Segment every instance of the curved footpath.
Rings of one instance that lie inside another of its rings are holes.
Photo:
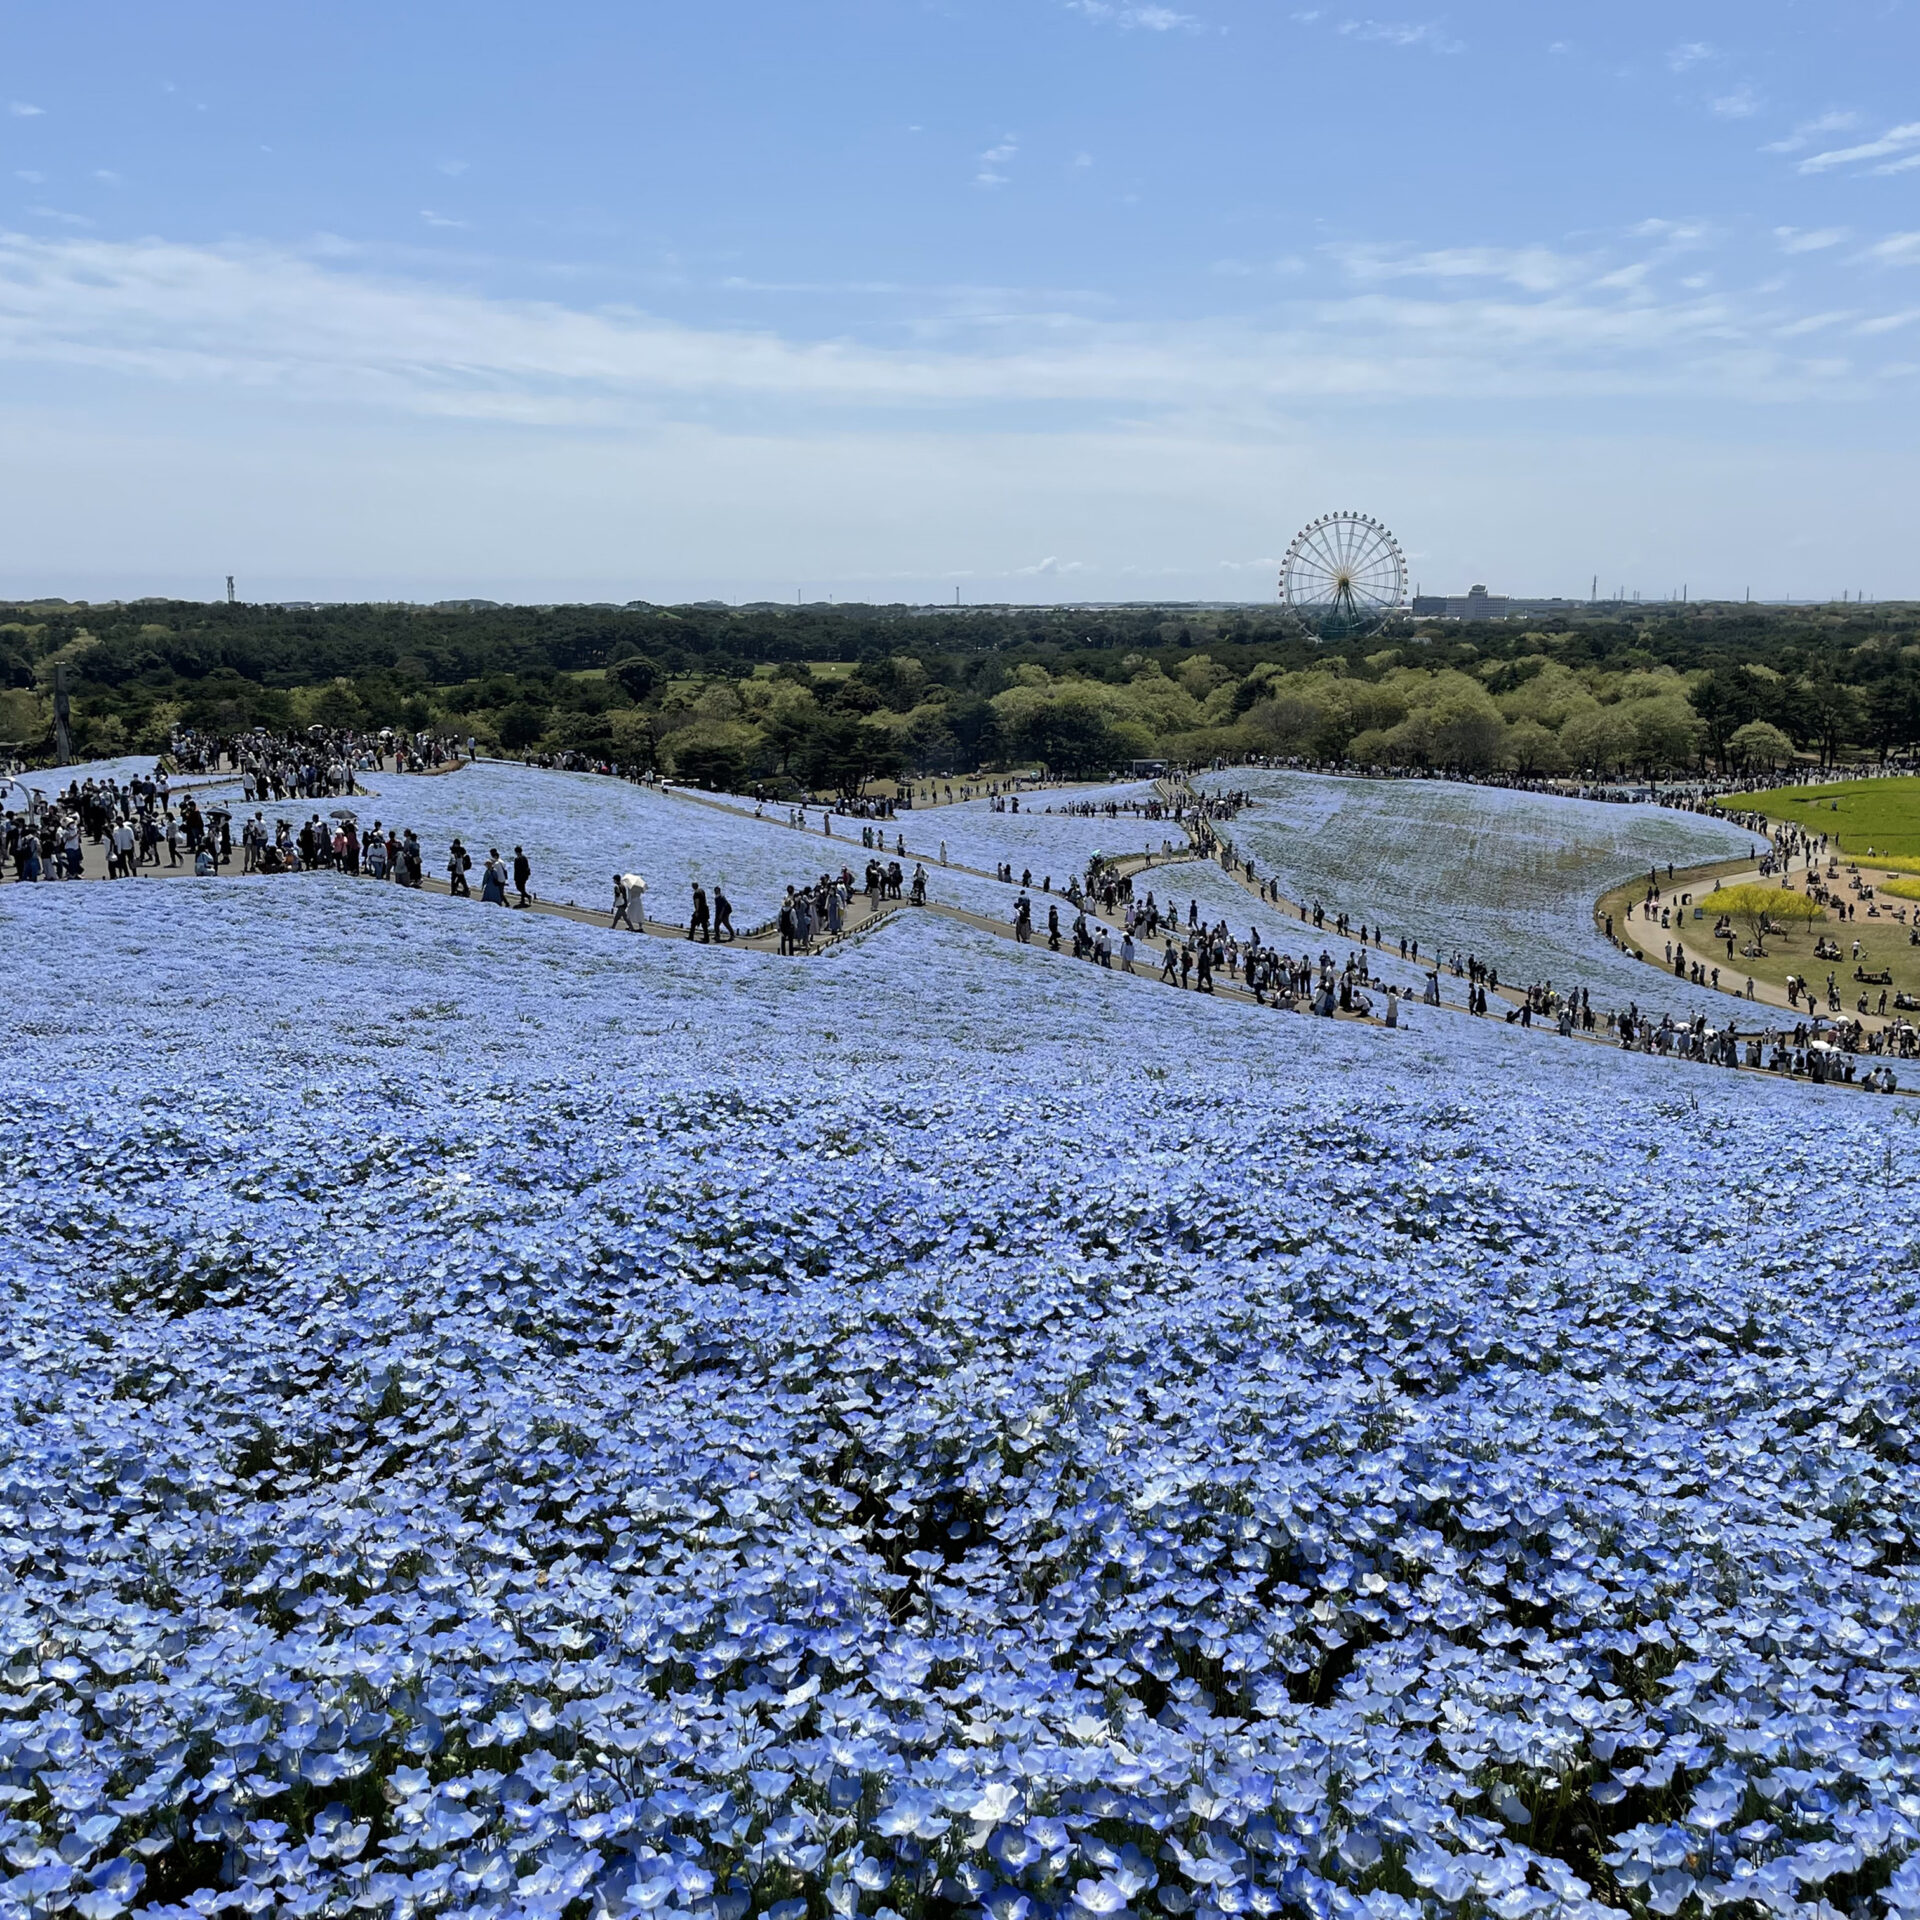
[[[867,933],[900,912],[911,911],[932,913],[1010,942],[1016,939],[1011,923],[947,903],[930,901],[917,908],[907,899],[881,899],[856,892],[848,908],[845,925],[839,934],[823,936],[792,958],[817,957]],[[926,865],[930,882],[943,870],[1006,885],[997,875],[953,861],[939,862],[937,855],[915,848],[860,847],[850,838],[767,818],[722,799],[663,787],[662,792],[691,804],[710,807],[747,819],[757,818],[773,832],[788,831],[832,845],[845,864],[856,851],[867,857],[914,860]],[[1189,846],[1174,854],[1141,853],[1115,857],[1109,864],[1123,877],[1201,859],[1213,863],[1267,909],[1297,913],[1301,924],[1323,942],[1328,937],[1326,928],[1313,928],[1306,904],[1268,897],[1237,861],[1222,862],[1215,847],[1204,846],[1187,822],[1168,820],[1188,838]],[[532,898],[525,908],[510,904],[504,911],[530,913],[610,929],[613,910],[587,908]],[[332,868],[315,868],[293,874],[267,875],[221,874],[221,879],[255,879],[277,881],[319,878],[340,882],[359,880],[391,888],[394,882],[342,874]],[[770,924],[713,944],[729,945],[750,951],[779,954],[778,930]],[[1278,1012],[1289,1011],[1270,1002],[1259,1002],[1253,992],[1228,978],[1215,976],[1212,987],[1214,998],[1251,1005],[1262,1004]],[[1557,1026],[1542,1023],[1542,1036],[1617,1049],[1617,1038],[1603,1030],[1559,1035]],[[646,919],[643,915],[635,936],[691,941],[692,937],[685,926]],[[1402,996],[1398,1026],[1408,1028],[1414,1024],[1409,1017],[1414,1007],[1466,1016],[1466,1008],[1441,1001],[1439,1007],[1416,996]],[[476,894],[454,896],[446,880],[423,877],[418,887],[404,890],[470,898],[475,905],[483,904]],[[1116,930],[1124,930],[1120,915],[1101,910],[1088,898],[1078,910]],[[185,862],[179,868],[138,868],[135,878],[197,877]],[[1385,1028],[1385,1021],[1372,1013],[1341,1012],[1331,1016],[1343,1021]],[[1676,871],[1667,889],[1679,889],[1693,876],[1713,877],[1715,868]],[[1774,1080],[1782,1077],[1766,1069],[1741,1065],[1719,1071],[1752,1074]],[[1517,1005],[1525,1000],[1525,991],[1504,984],[1498,991],[1499,997]],[[1132,977],[1144,980],[1158,980],[1156,965],[1137,966]],[[1032,895],[1036,902],[1067,904],[1066,895],[1054,893]],[[910,814],[889,823],[898,839],[903,839]],[[1771,993],[1765,1004],[1786,1008],[1784,993]],[[1032,951],[1051,953],[1043,938],[1028,943]],[[1350,935],[1335,935],[1357,951],[1362,944]],[[1740,861],[1733,868],[1743,873],[1755,870],[1752,862]],[[1902,1097],[1920,1097],[1920,1088],[1901,1088]],[[1741,994],[1730,994],[1738,1005],[1754,1005]],[[1850,1086],[1858,1083],[1830,1080],[1826,1086]],[[1436,965],[1422,970],[1441,973],[1444,983],[1445,969]],[[1057,957],[1071,962],[1073,955],[1062,949]],[[90,874],[85,879],[105,880],[104,873]],[[1601,922],[1600,907],[1595,903],[1596,926]],[[1303,1006],[1291,1010],[1312,1017]],[[1170,804],[1176,798],[1163,787]],[[1655,971],[1665,973],[1656,961]],[[1383,943],[1378,951],[1389,953]]]
[[[1662,900],[1672,905],[1683,892],[1693,894],[1692,906],[1710,907],[1714,887],[1730,888],[1750,884],[1778,887],[1781,874],[1763,874],[1758,861],[1745,858],[1676,870],[1661,885]],[[1617,914],[1614,934],[1607,934],[1608,902],[1627,900],[1638,908],[1645,884],[1639,878],[1608,889],[1593,905],[1594,929],[1627,956],[1644,962],[1662,979],[1674,978],[1668,964],[1654,955],[1638,936],[1646,923],[1637,915],[1630,921]],[[1805,993],[1796,1007],[1783,987],[1755,976],[1752,1000],[1744,992],[1747,975],[1739,960],[1716,962],[1713,942],[1697,932],[1691,936],[1701,944],[1687,948],[1690,959],[1702,960],[1710,970],[1717,964],[1723,974],[1737,973],[1740,981],[1734,986],[1707,987],[1743,1005],[1764,1005],[1788,1013],[1796,1021],[1808,1018]],[[1845,1009],[1842,1016],[1870,1032],[1888,1029],[1907,1016],[1897,1013],[1882,1015]],[[1848,923],[1847,939],[1874,930],[1862,924]],[[1655,932],[1666,933],[1675,930],[1646,928],[1649,941]],[[1888,922],[1873,923],[1884,934]]]

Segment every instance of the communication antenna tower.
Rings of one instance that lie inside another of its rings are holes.
[[[235,604],[237,599],[234,576],[230,574],[226,577],[226,600],[229,605]]]
[[[56,731],[56,764],[63,767],[73,762],[70,728],[70,703],[65,662],[56,662],[54,678],[54,712]]]

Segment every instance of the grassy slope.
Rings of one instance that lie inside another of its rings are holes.
[[[1758,811],[1775,821],[1794,822],[1813,832],[1836,836],[1842,851],[1855,858],[1864,857],[1870,847],[1876,860],[1889,855],[1896,864],[1920,866],[1920,778],[1897,778],[1789,787],[1759,793],[1724,797],[1722,804],[1730,809]]]
[[[1867,992],[1869,1012],[1877,1009],[1880,987],[1865,988],[1852,978],[1856,965],[1892,971],[1889,1012],[1895,991],[1920,996],[1920,948],[1909,944],[1908,933],[1916,910],[1886,899],[1889,887],[1885,868],[1862,868],[1862,878],[1876,889],[1876,902],[1857,901],[1844,872],[1826,883],[1857,904],[1856,918],[1846,922],[1833,913],[1809,926],[1769,937],[1765,958],[1748,958],[1739,951],[1747,942],[1744,927],[1737,932],[1734,955],[1710,937],[1717,918],[1710,877],[1704,877],[1694,889],[1674,888],[1664,903],[1677,911],[1678,926],[1663,928],[1643,918],[1638,908],[1645,884],[1637,879],[1602,896],[1597,911],[1614,916],[1615,932],[1651,962],[1650,971],[1664,975],[1662,956],[1668,939],[1680,937],[1690,957],[1721,968],[1721,986],[1737,989],[1748,975],[1778,988],[1791,973],[1822,988],[1830,971],[1837,977],[1846,1011],[1855,1012],[1860,993]],[[1841,961],[1818,960],[1814,954],[1815,943],[1826,936],[1840,943]],[[1790,883],[1797,892],[1805,889],[1804,875],[1796,873]],[[1851,946],[1857,937],[1866,951],[1855,961]],[[1681,892],[1691,891],[1689,904],[1679,907]],[[1630,920],[1625,910],[1630,903],[1636,908]]]

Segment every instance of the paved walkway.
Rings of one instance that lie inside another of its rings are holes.
[[[1745,997],[1746,964],[1737,953],[1728,961],[1710,935],[1710,922],[1664,929],[1645,920],[1638,908],[1644,885],[1632,882],[1634,915],[1615,914],[1614,943],[1629,957],[1644,961],[1658,978],[1676,981],[1670,965],[1650,951],[1656,936],[1664,944],[1677,934],[1691,959],[1702,960],[1710,971],[1717,965],[1725,982],[1718,990],[1744,1005],[1764,1005],[1787,1013],[1794,1024],[1814,1016],[1804,991],[1797,1007],[1789,999],[1784,987],[1754,976],[1754,999]],[[1681,893],[1691,893],[1694,906],[1710,906],[1713,884],[1726,888],[1750,884],[1778,887],[1780,872],[1763,876],[1758,862],[1745,859],[1677,870],[1662,883],[1662,904],[1676,906]],[[1844,1005],[1839,1018],[1860,1022],[1869,1032],[1888,1028],[1912,1015],[1859,1013]],[[1847,976],[1853,961],[1826,962],[1809,959],[1807,964],[1823,974],[1830,966],[1843,978],[1846,999],[1856,999],[1861,987]],[[1886,936],[1897,923],[1836,923],[1830,932],[1844,925],[1843,950],[1859,932],[1876,931]],[[1605,902],[1624,891],[1613,887],[1594,904],[1595,929],[1605,938]],[[1805,869],[1794,876],[1797,891],[1805,889]]]
[[[851,902],[840,934],[822,936],[796,958],[816,957],[865,934],[902,911],[934,914],[1011,942],[1016,937],[1010,920],[999,920],[947,903],[929,902],[919,908],[904,900],[881,900],[857,893]],[[1112,865],[1124,876],[1201,859],[1219,865],[1217,850],[1205,851],[1192,844],[1174,854],[1142,853],[1114,857]],[[503,911],[556,917],[600,928],[611,928],[612,909],[594,909],[543,901],[534,896],[525,908],[510,904]],[[892,848],[862,848],[848,836],[816,833],[811,829],[787,828],[828,843],[849,857],[852,853],[928,861],[926,853],[909,847],[904,856]],[[334,881],[393,887],[393,882],[340,874],[333,869],[314,869],[299,873],[258,877],[263,880],[296,884],[324,877]],[[769,926],[715,943],[757,952],[778,953],[778,928]],[[1300,911],[1295,902],[1268,899],[1237,863],[1221,870],[1269,910]],[[687,941],[690,936],[684,926],[643,919],[634,936]],[[1226,976],[1214,976],[1213,998],[1253,1005],[1257,996]],[[995,874],[949,861],[943,869],[935,856],[928,868],[930,882],[939,871],[957,872],[1004,885]],[[750,811],[714,797],[676,792],[675,797],[752,818]],[[1103,913],[1089,898],[1077,909],[1115,929],[1124,928],[1119,912]],[[191,866],[184,863],[179,868],[153,867],[138,870],[138,878],[193,877]],[[1602,1028],[1589,1035],[1576,1029],[1568,1038],[1617,1049],[1618,1040]],[[104,848],[88,843],[89,879],[104,879]],[[1136,964],[1133,977],[1158,982],[1159,968],[1148,956]],[[445,880],[424,877],[417,891],[449,896],[452,888]],[[1378,1015],[1343,1013],[1334,1016],[1344,1022],[1385,1026]],[[1027,892],[1036,902],[1073,906],[1065,894]],[[1503,986],[1500,996],[1516,1004],[1525,1000],[1523,991]],[[1432,1005],[1416,996],[1402,999],[1403,1008],[1428,1008]],[[1313,928],[1310,920],[1302,920],[1318,940],[1329,939],[1326,927]],[[1043,935],[1029,943],[1035,951],[1051,954]],[[224,870],[222,878],[243,877],[237,861]],[[1690,876],[1677,873],[1668,888],[1689,891],[1682,883]],[[1736,1068],[1719,1070],[1759,1074],[1778,1080],[1764,1069]],[[1542,1020],[1543,1035],[1561,1039],[1552,1023]],[[1464,1016],[1465,1007],[1441,1002],[1446,1011]],[[1355,937],[1333,935],[1356,949],[1361,945]],[[1920,1096],[1920,1087],[1900,1090],[1908,1097]],[[757,816],[777,830],[786,823]],[[1436,962],[1426,971],[1440,971],[1444,980],[1450,976]],[[1071,962],[1073,955],[1064,949],[1056,957]],[[476,907],[484,904],[475,893],[468,896]],[[1122,971],[1117,956],[1110,971]],[[898,820],[885,824],[901,832]],[[1738,998],[1736,1004],[1754,1005]],[[1387,948],[1376,949],[1393,957]],[[1173,989],[1197,993],[1199,989]]]

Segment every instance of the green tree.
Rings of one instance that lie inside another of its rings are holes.
[[[1724,743],[1724,756],[1727,763],[1739,769],[1764,768],[1770,771],[1791,762],[1794,750],[1792,741],[1778,728],[1766,721],[1749,721],[1734,731]]]
[[[498,716],[498,738],[503,748],[510,752],[519,752],[531,747],[542,735],[545,729],[545,715],[541,709],[522,700],[509,706]]]
[[[1522,719],[1508,726],[1503,749],[1503,762],[1524,779],[1560,773],[1567,770],[1568,764],[1558,736],[1542,723],[1532,719]]]
[[[1910,748],[1920,736],[1920,680],[1910,666],[1874,686],[1866,700],[1866,721],[1870,735],[1883,765],[1890,751]]]
[[[1615,710],[1633,730],[1633,757],[1649,778],[1660,771],[1685,769],[1693,764],[1697,754],[1701,731],[1698,718],[1688,701],[1676,692],[1622,702]]]
[[[1631,761],[1637,745],[1632,721],[1616,707],[1598,707],[1570,718],[1560,734],[1560,744],[1572,766],[1606,778]]]

